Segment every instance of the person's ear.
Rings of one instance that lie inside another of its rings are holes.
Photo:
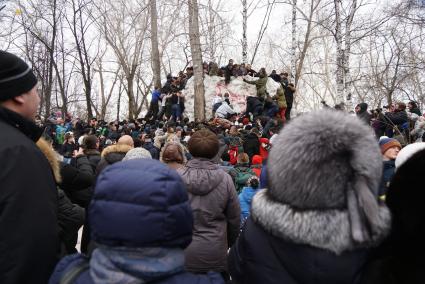
[[[25,97],[23,97],[27,94],[24,94],[17,96],[13,98],[13,101],[18,104],[24,104],[25,102]]]

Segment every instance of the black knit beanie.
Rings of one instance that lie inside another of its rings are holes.
[[[31,90],[36,84],[37,80],[31,69],[23,60],[16,56],[10,53],[4,51],[0,51],[0,101],[5,101],[12,98],[23,94]]]

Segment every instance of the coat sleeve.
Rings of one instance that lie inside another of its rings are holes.
[[[71,203],[71,202],[66,196],[63,191],[59,189],[58,196],[58,202],[59,210],[58,215],[59,231],[59,235],[61,240],[65,245],[67,252],[71,252],[73,247],[75,246],[78,235],[78,231],[80,227],[84,224],[85,218],[85,213],[84,209],[77,205]]]
[[[240,227],[240,208],[239,199],[234,186],[230,177],[226,174],[228,192],[229,196],[225,212],[225,215],[227,219],[228,244],[230,248],[236,240],[238,236]]]
[[[228,265],[229,273],[231,277],[233,282],[231,282],[237,284],[239,283],[243,283],[244,267],[245,256],[244,255],[244,244],[245,242],[244,231],[243,229],[237,240],[230,250],[228,257]]]

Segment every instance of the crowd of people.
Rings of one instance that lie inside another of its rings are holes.
[[[261,68],[258,72],[252,69],[250,65],[240,64],[234,64],[231,58],[227,65],[219,68],[217,64],[213,62],[203,64],[204,74],[211,76],[219,76],[224,77],[224,83],[228,84],[232,78],[239,77],[244,77],[244,82],[255,85],[256,86],[257,96],[248,97],[246,112],[239,114],[232,107],[228,94],[217,94],[212,103],[212,117],[214,117],[231,120],[233,116],[251,113],[254,117],[262,115],[271,118],[277,116],[284,120],[290,120],[290,115],[293,103],[293,98],[296,91],[294,84],[289,81],[288,72],[283,72],[279,74],[274,69],[268,77],[265,68]],[[187,82],[193,75],[193,67],[187,67],[186,72],[180,71],[176,77],[169,74],[163,87],[155,86],[149,108],[144,120],[160,121],[165,120],[172,120],[178,123],[182,121],[185,108],[185,97],[182,92],[186,86]],[[276,94],[269,94],[266,85],[269,78],[280,84]],[[246,80],[244,76],[249,76],[253,80]]]
[[[107,122],[92,118],[87,122],[54,113],[44,121],[36,115],[40,100],[37,94],[37,79],[25,62],[13,54],[0,51],[0,158],[2,163],[0,181],[0,283],[295,283],[299,284],[320,283],[366,284],[371,283],[425,283],[423,260],[425,225],[420,213],[425,196],[421,186],[425,167],[425,143],[421,142],[425,121],[414,101],[408,104],[409,114],[403,102],[386,112],[368,113],[366,103],[356,106],[357,118],[345,112],[325,108],[291,119],[289,100],[296,88],[288,82],[287,74],[255,72],[249,66],[228,64],[224,69],[212,64],[204,64],[204,70],[213,75],[222,71],[226,81],[233,76],[256,75],[257,96],[249,97],[246,112],[235,115],[225,94],[215,98],[212,118],[206,121],[190,121],[182,116],[184,101],[181,90],[189,73],[169,77],[165,86],[154,90],[149,114],[141,119]],[[263,82],[270,78],[281,84],[276,94],[268,94]],[[171,98],[170,113],[161,115],[160,101],[166,101]],[[76,250],[78,231],[83,228],[80,251]],[[414,127],[410,132],[401,128],[406,122]]]

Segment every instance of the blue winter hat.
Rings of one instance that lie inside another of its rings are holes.
[[[386,154],[384,153],[389,149],[393,147],[398,147],[400,150],[402,147],[399,141],[395,139],[386,137],[388,138],[382,138],[379,140],[379,144],[381,151],[382,154]]]
[[[192,237],[193,217],[185,186],[181,178],[175,171],[158,161],[149,159],[136,159],[117,163],[106,168],[100,175],[97,182],[93,198],[89,207],[88,215],[92,239],[97,243],[112,247],[178,247],[185,248],[190,244]]]

